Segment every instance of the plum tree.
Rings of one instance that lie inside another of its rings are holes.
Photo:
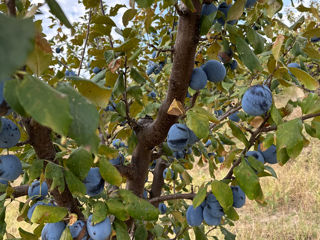
[[[272,104],[272,94],[270,90],[267,86],[263,85],[255,85],[251,87],[244,93],[241,103],[242,105],[242,109],[248,114],[252,116],[258,116],[263,114],[267,112],[270,108]]]
[[[110,236],[111,232],[111,225],[110,220],[108,217],[106,218],[102,221],[96,224],[93,224],[92,220],[92,216],[91,214],[88,218],[87,223],[87,227],[88,233],[93,240],[103,240],[107,239]]]
[[[207,82],[207,76],[205,72],[204,72],[202,68],[195,68],[192,73],[192,74],[190,82],[190,88],[194,89],[195,90],[200,90],[204,88],[206,86]]]
[[[222,82],[226,75],[226,70],[224,66],[219,61],[215,60],[209,60],[202,66],[203,70],[207,75],[208,80],[212,82]]]
[[[207,0],[173,1],[139,0],[121,4],[116,1],[79,1],[82,16],[71,24],[56,0],[44,1],[50,7],[50,35],[44,35],[48,29],[38,13],[43,8],[33,0],[25,1],[6,0],[0,3],[0,36],[0,50],[6,57],[0,59],[0,114],[1,118],[0,141],[2,151],[0,159],[0,239],[8,236],[19,239],[39,239],[43,228],[43,238],[68,239],[74,238],[95,239],[191,239],[192,234],[201,239],[215,238],[220,230],[226,239],[230,236],[229,227],[242,220],[244,212],[236,213],[247,198],[267,205],[268,195],[263,194],[260,177],[275,176],[273,167],[262,163],[277,163],[282,165],[297,158],[310,138],[318,138],[320,110],[316,107],[319,102],[318,37],[318,4],[307,5],[300,1],[294,12],[304,14],[304,21],[288,18],[285,11],[281,21],[289,21],[290,28],[278,21],[282,12],[282,1],[244,1]],[[5,213],[12,212],[7,201],[19,202],[19,215],[12,218],[34,223],[35,231],[29,232],[20,229],[13,233],[6,226]],[[43,200],[33,198],[39,195],[36,182],[47,182],[48,193]],[[299,63],[292,78],[288,72],[291,63]],[[204,170],[206,176],[197,182],[194,177]],[[165,203],[169,214],[159,217]],[[54,50],[63,47],[64,54],[58,54]],[[29,194],[29,199],[20,198]]]
[[[36,199],[40,200],[45,198],[47,196],[48,192],[48,187],[46,182],[44,180],[40,185],[40,181],[37,180],[37,181],[32,182],[31,186],[29,186],[28,191],[28,196],[32,198],[32,199]]]

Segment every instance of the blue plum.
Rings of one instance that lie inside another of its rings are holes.
[[[90,236],[93,240],[105,240],[110,236],[111,232],[111,227],[112,229],[111,223],[109,217],[108,217],[103,221],[94,225],[93,226],[92,220],[92,216],[91,214],[87,220],[87,230]]]
[[[183,151],[189,142],[189,130],[187,126],[183,124],[173,124],[169,130],[167,138],[167,142],[170,149],[174,151]]]
[[[60,53],[61,52],[61,48],[58,47],[55,49],[56,53]]]
[[[220,156],[219,158],[218,156],[218,160],[220,163],[224,162],[224,157]]]
[[[156,58],[157,52],[158,51],[153,51],[152,54],[152,58]]]
[[[84,180],[85,181],[83,181],[86,187],[87,195],[91,196],[95,196],[99,194],[103,191],[105,182],[103,178],[101,176],[98,167],[94,167],[89,170],[88,174]]]
[[[320,41],[320,37],[312,37],[311,40],[311,42],[319,42]]]
[[[228,12],[231,6],[231,4],[228,5],[226,2],[222,2],[218,7],[218,11],[221,11],[224,15],[224,17],[221,17],[217,19],[218,23],[220,23],[222,25],[226,24],[225,23],[225,19],[227,18]],[[226,23],[233,25],[238,21],[236,20],[231,20]]]
[[[294,63],[290,63],[286,66],[289,68],[297,68],[301,69],[301,68],[300,64],[293,62]],[[290,71],[289,69],[288,72],[291,76],[294,76]]]
[[[113,165],[122,165],[124,162],[124,158],[123,154],[119,153],[118,157],[110,160],[110,163]]]
[[[151,164],[149,168],[151,170],[153,170],[156,166],[156,160],[154,160]]]
[[[232,63],[231,61],[230,66],[231,70],[233,70],[237,69],[238,65],[238,62],[236,60],[232,60]]]
[[[144,190],[143,194],[143,198],[146,199],[148,199],[148,194],[149,196],[148,191]]]
[[[257,1],[258,0],[247,0],[245,6],[245,8],[250,8],[254,6]]]
[[[31,206],[28,210],[27,216],[29,219],[30,221],[31,219],[31,218],[36,207],[40,205],[49,206],[53,206],[53,204],[49,203],[41,202],[43,201],[39,201],[37,202]]]
[[[167,210],[167,206],[163,203],[160,203],[158,207],[161,214],[165,214]]]
[[[32,198],[33,199],[38,199],[40,200],[47,196],[48,192],[48,187],[46,182],[44,180],[40,186],[40,181],[36,180],[38,181],[34,181],[28,189],[28,196]]]
[[[276,164],[277,162],[276,146],[272,144],[269,148],[264,151],[261,150],[261,146],[260,145],[262,144],[259,144],[258,147],[258,151],[263,155],[265,162],[272,164]]]
[[[0,148],[10,148],[14,146],[19,142],[20,138],[20,131],[17,125],[9,119],[5,118],[1,118],[0,140]]]
[[[255,85],[251,87],[244,93],[241,104],[242,104],[242,109],[248,114],[252,116],[257,116],[261,115],[265,113],[271,108],[272,102],[272,94],[270,90],[267,86],[263,85]]]
[[[207,224],[211,226],[215,226],[220,225],[221,221],[221,218],[223,217],[216,217],[212,215],[211,214],[211,210],[207,205],[205,208],[204,206],[203,212],[203,216],[204,220]]]
[[[222,116],[224,114],[223,110],[219,109],[220,110],[214,110],[214,115],[215,113],[216,117]]]
[[[263,156],[260,152],[256,151],[249,151],[244,155],[247,156],[251,156],[255,158],[259,161],[264,164],[264,160],[265,161]]]
[[[8,185],[8,181],[6,180],[0,179],[0,184],[7,185]]]
[[[182,151],[175,151],[174,153],[173,151],[173,156],[177,159],[183,159],[185,157],[185,153]]]
[[[153,91],[152,91],[147,95],[152,98],[156,98],[156,93]]]
[[[207,76],[205,72],[204,72],[202,68],[194,68],[192,74],[191,79],[189,84],[190,88],[194,89],[195,90],[200,90],[204,88],[206,86],[207,82]]]
[[[231,188],[233,195],[233,206],[237,208],[240,208],[245,204],[246,198],[245,194],[239,186],[231,186]]]
[[[214,13],[215,11],[216,13],[218,9],[217,8],[214,4],[203,4],[202,7],[201,15],[208,16]]]
[[[239,122],[240,120],[239,116],[236,114],[240,113],[238,111],[232,114],[228,117],[230,120],[235,122]]]
[[[169,168],[166,168],[163,172],[163,178],[166,179],[167,173],[169,178],[169,176],[168,172]],[[175,175],[174,171],[171,169],[170,168],[170,172],[171,176],[170,174],[171,179],[174,179]]]
[[[223,64],[216,60],[209,60],[203,65],[203,69],[206,74],[209,81],[214,82],[222,82],[226,75],[226,70]]]
[[[155,68],[156,70],[157,64],[152,61],[149,61],[146,73],[147,73],[148,76],[152,74],[153,73],[154,73]]]
[[[117,148],[117,149],[121,147],[125,147],[125,143],[123,142],[119,139],[115,139],[112,141],[112,145],[116,148]]]
[[[59,240],[66,226],[66,224],[62,221],[54,223],[46,223],[43,229],[42,228],[41,236],[42,240]]]
[[[191,226],[200,226],[203,220],[203,210],[202,206],[198,206],[198,207],[194,209],[192,205],[190,205],[187,210],[186,215],[187,223]]]
[[[213,194],[209,194],[206,199],[205,201],[205,205],[204,209],[207,208],[207,210],[211,216],[216,217],[222,217],[224,214],[223,208],[222,207],[216,198]]]
[[[77,74],[72,70],[66,70],[65,72],[65,76],[69,77],[73,76],[77,76]]]
[[[86,223],[83,221],[80,220],[76,221],[73,225],[69,226],[70,232],[73,239],[76,239],[79,235],[84,227],[85,227]],[[82,239],[82,240],[86,240],[88,237],[88,236],[86,233],[85,235]]]
[[[96,74],[100,72],[102,70],[98,67],[94,67],[92,71],[93,71],[94,74]]]
[[[1,156],[0,157],[0,179],[8,181],[13,181],[19,177],[22,172],[22,165],[19,159],[19,158],[14,155],[3,155]]]
[[[192,145],[198,141],[199,141],[198,137],[196,136],[192,130],[188,128],[189,135],[188,144],[188,145]]]
[[[205,142],[205,147],[209,147],[212,143],[211,139],[208,139],[206,143]]]

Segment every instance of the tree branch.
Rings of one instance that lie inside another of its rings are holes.
[[[134,171],[133,170],[132,165],[126,165],[128,166],[120,165],[115,165],[115,166],[122,176],[123,176],[129,179],[132,179],[134,175]]]
[[[16,9],[15,0],[6,0],[6,4],[10,15],[12,16],[16,16]]]
[[[91,17],[92,13],[90,9],[89,15],[87,27],[87,30],[86,37],[83,50],[80,63],[78,72],[78,76],[79,76],[81,71],[82,65],[84,58],[85,52],[87,45],[88,40],[90,31],[90,27]]]
[[[167,195],[162,196],[150,199],[149,202],[153,204],[155,204],[161,202],[170,200],[183,199],[188,199],[192,200],[196,195],[195,193],[184,194],[178,193],[177,194]]]

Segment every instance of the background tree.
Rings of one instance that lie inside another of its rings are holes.
[[[296,9],[307,14],[289,27],[282,22],[278,13],[284,4],[279,0],[202,2],[197,0],[173,1],[130,1],[130,7],[120,5],[110,8],[101,1],[83,1],[86,11],[84,22],[71,25],[55,0],[45,1],[56,19],[71,30],[71,37],[64,34],[60,26],[53,39],[47,41],[41,29],[41,21],[32,21],[40,6],[28,1],[7,1],[0,5],[0,48],[1,52],[0,75],[3,91],[1,109],[2,114],[0,139],[2,148],[8,148],[7,154],[3,151],[0,164],[1,195],[1,235],[6,233],[4,218],[6,210],[5,201],[8,197],[13,201],[28,194],[28,201],[20,203],[20,219],[39,224],[32,234],[20,229],[21,239],[45,239],[50,236],[58,239],[100,239],[112,238],[123,239],[189,239],[192,227],[197,239],[206,239],[209,234],[204,227],[219,228],[227,238],[234,237],[226,228],[240,218],[235,209],[244,205],[245,198],[266,204],[258,178],[277,175],[270,164],[278,163],[283,166],[289,159],[295,159],[308,143],[305,134],[319,139],[319,40],[320,36],[318,6],[305,7],[302,2]],[[199,186],[193,186],[191,176],[187,173],[196,165],[209,165],[210,182],[204,182]],[[120,9],[125,9],[122,19],[124,28],[119,29],[111,17],[118,15]],[[23,175],[22,186],[12,187],[10,182]],[[220,168],[230,169],[224,178],[215,178]],[[301,109],[302,115],[293,119],[290,115],[296,109]],[[113,36],[113,30],[119,35],[116,40]]]

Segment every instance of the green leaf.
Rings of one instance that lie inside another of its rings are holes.
[[[316,80],[310,75],[306,72],[298,68],[289,67],[290,72],[308,89],[311,90],[315,90],[319,88],[319,82]]]
[[[80,196],[84,196],[86,193],[86,187],[82,181],[70,171],[66,170],[65,171],[65,179],[69,189],[72,194],[72,195],[80,197]]]
[[[40,80],[31,76],[25,76],[24,80],[20,84],[17,90],[19,101],[27,113],[32,116],[35,120],[41,124],[50,128],[54,131],[62,135],[67,136],[69,129],[69,127],[72,121],[72,116],[70,115],[69,102],[67,96],[57,91],[47,84]]]
[[[139,84],[144,84],[146,80],[142,76],[134,67],[132,67],[130,73],[130,77],[134,80]]]
[[[119,172],[118,171],[106,158],[102,157],[99,160],[99,168],[102,178],[111,184],[116,186],[120,186],[122,182],[122,178]]]
[[[104,88],[105,86],[105,82],[107,81],[105,81],[107,69],[103,69],[105,70],[102,70],[98,73],[95,75],[94,76],[91,80],[91,81],[95,83],[101,87]]]
[[[158,208],[155,208],[152,204],[145,200],[138,197],[130,191],[121,189],[119,192],[120,197],[124,200],[124,203],[128,212],[130,215],[132,217],[139,220],[151,221],[159,219],[158,218],[159,212]]]
[[[62,167],[51,162],[49,162],[46,167],[45,173],[45,177],[48,179],[49,179],[53,180],[50,190],[52,190],[56,187],[58,187],[59,191],[62,192],[64,191],[65,187],[65,183],[64,179],[63,168]]]
[[[224,239],[227,240],[234,240],[236,239],[236,235],[232,233],[222,226],[220,226],[221,232],[224,236]]]
[[[210,29],[213,25],[214,20],[217,13],[217,11],[214,11],[212,14],[208,15],[202,15],[200,21],[200,35],[206,35]]]
[[[147,8],[151,6],[153,4],[154,0],[135,0],[141,9],[142,8]]]
[[[301,119],[294,119],[279,125],[278,126],[276,133],[276,140],[277,156],[278,162],[284,164],[284,162],[282,162],[279,154],[282,149],[285,151],[290,158],[295,158],[299,155],[303,148],[303,141],[302,128],[303,128]]]
[[[114,51],[117,52],[129,52],[133,49],[136,49],[138,46],[140,42],[141,41],[137,38],[132,38],[128,40],[122,44],[118,47],[113,48]]]
[[[203,184],[199,189],[197,194],[196,195],[193,200],[193,207],[196,208],[201,205],[204,200],[205,200],[207,192],[207,185],[203,186]]]
[[[246,157],[248,161],[250,166],[258,172],[258,173],[263,172],[264,168],[264,164],[256,159],[256,158],[252,156],[248,156]]]
[[[261,187],[259,181],[259,179],[251,167],[243,160],[242,161],[239,166],[235,167],[234,170],[234,174],[238,183],[240,187],[245,193],[247,197],[251,200],[258,199],[263,199],[263,195]]]
[[[320,28],[313,28],[315,29],[308,30],[302,35],[305,37],[320,37]]]
[[[42,73],[46,71],[51,63],[52,59],[52,52],[50,44],[48,42],[41,34],[37,33],[36,35],[36,39],[35,44],[33,51],[29,54],[26,64],[31,70],[34,74],[39,77]]]
[[[99,2],[101,1],[95,0],[83,0],[83,3],[85,7],[89,9],[89,8],[93,8],[99,6]]]
[[[108,199],[106,203],[108,207],[109,213],[115,216],[119,219],[123,221],[125,221],[129,219],[130,217],[129,213],[128,213],[124,204],[119,200],[113,198],[109,199]]]
[[[135,238],[133,239],[146,240],[147,240],[148,234],[147,230],[144,224],[139,224],[136,229],[135,232],[135,236],[134,234]]]
[[[13,80],[6,81],[4,87],[4,98],[11,108],[16,112],[23,116],[26,116],[26,113],[24,109],[20,103],[19,100],[17,93],[17,89],[20,83],[21,82],[17,79],[11,79]]]
[[[275,60],[278,61],[279,61],[280,51],[281,53],[281,48],[283,44],[285,37],[282,35],[278,35],[273,45],[272,49],[272,53],[274,57]]]
[[[15,71],[15,70],[24,65],[28,55],[33,49],[33,41],[35,34],[35,30],[34,25],[31,19],[24,19],[9,17],[4,14],[0,14],[0,52],[2,57],[0,59],[0,82],[10,77]]]
[[[118,78],[113,89],[112,94],[116,97],[117,97],[124,93],[125,89],[125,84],[123,76],[123,74],[119,74]]]
[[[199,227],[195,227],[193,228],[196,239],[197,240],[207,240],[207,238],[205,234],[204,229]]]
[[[79,148],[75,150],[74,150],[69,157],[66,162],[67,167],[81,180],[84,180],[88,173],[93,163],[92,153],[91,155],[88,151],[83,148]]]
[[[187,8],[193,12],[197,11],[196,10],[193,4],[192,0],[182,0],[182,1],[187,7]]]
[[[132,8],[133,9],[129,9],[125,12],[124,13],[122,17],[123,25],[126,26],[128,25],[129,21],[133,19],[137,12],[137,10]]]
[[[216,197],[222,207],[226,210],[230,208],[233,204],[233,194],[231,189],[229,185],[221,181],[215,180],[211,183],[211,187],[213,195]]]
[[[113,224],[114,224],[114,228],[115,226],[117,240],[130,240],[130,238],[128,232],[127,225],[123,222],[116,219]]]
[[[29,169],[29,183],[30,183],[35,179],[39,178],[43,170],[43,167],[44,161],[39,159],[34,159],[30,168]]]
[[[262,71],[262,67],[257,57],[252,51],[244,39],[240,38],[241,37],[236,37],[236,47],[240,58],[243,63],[247,66],[250,71],[254,72],[255,70],[260,71]]]
[[[277,175],[274,169],[271,167],[267,165],[264,166],[265,170],[266,170],[271,173],[272,176],[276,178],[277,178]]]
[[[100,223],[101,222],[105,220],[107,216],[108,212],[108,210],[107,205],[103,202],[96,202],[93,206],[93,213],[92,220],[94,224]]]
[[[230,8],[228,12],[227,19],[227,21],[232,20],[238,20],[242,15],[244,11],[245,3],[246,5],[246,0],[237,0]]]
[[[320,60],[320,55],[319,51],[316,50],[311,43],[307,43],[304,49],[303,50],[309,57],[317,60]]]
[[[70,86],[66,84],[58,84],[57,90],[67,95],[69,100],[70,108],[70,112],[73,118],[72,123],[71,123],[68,136],[69,136],[77,141],[78,145],[82,145],[88,147],[91,151],[96,152],[99,144],[100,140],[96,133],[99,123],[99,114],[95,106],[82,96]]]
[[[209,120],[207,116],[202,114],[197,113],[191,110],[189,111],[187,111],[187,121],[186,123],[188,127],[189,128],[193,131],[198,138],[206,138],[208,135],[210,131],[209,126]]]
[[[59,4],[54,0],[46,0],[46,2],[48,5],[50,9],[50,12],[58,18],[66,27],[71,28],[73,27],[65,15]]]
[[[247,37],[251,46],[254,48],[254,53],[259,54],[263,52],[264,50],[264,44],[266,40],[259,34],[253,29],[252,28],[248,28],[247,31]]]
[[[232,134],[247,146],[249,146],[249,143],[246,137],[240,128],[231,121],[228,121],[228,124],[232,131]]]
[[[318,95],[313,93],[309,93],[309,95],[301,101],[300,106],[302,110],[303,114],[308,114],[320,112],[320,99]]]
[[[69,227],[66,227],[61,236],[59,240],[73,240]]]
[[[20,235],[22,239],[29,240],[38,240],[38,237],[35,235],[31,233],[26,231],[20,227],[18,229]]]
[[[234,221],[235,221],[239,220],[239,216],[235,209],[232,207],[231,207],[226,210],[225,208],[224,211],[225,213],[228,218]]]
[[[80,93],[88,99],[93,103],[102,108],[104,108],[107,106],[112,92],[111,89],[104,88],[93,82],[89,80],[80,78],[78,77],[69,77],[66,79],[70,79],[77,87]]]
[[[281,124],[283,122],[282,117],[279,110],[278,110],[274,104],[273,103],[271,110],[271,117],[272,119],[276,124],[277,125]]]
[[[55,206],[39,205],[37,206],[36,206],[34,211],[32,215],[31,222],[34,223],[54,223],[63,220],[66,215],[68,214],[68,210],[66,208]]]

